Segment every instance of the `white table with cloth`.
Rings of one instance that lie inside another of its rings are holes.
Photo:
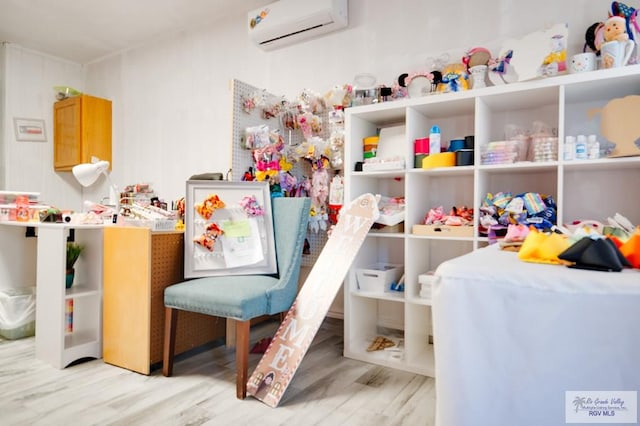
[[[444,262],[437,268],[433,292],[433,315],[436,387],[436,425],[443,426],[516,426],[545,426],[565,424],[565,391],[640,391],[640,270],[626,269],[621,272],[605,272],[581,270],[558,265],[530,263],[519,260],[516,253],[501,251],[496,244]]]

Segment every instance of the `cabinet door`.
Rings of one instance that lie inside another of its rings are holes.
[[[80,155],[80,159],[82,163],[89,163],[93,157],[112,162],[112,103],[108,100],[91,96],[83,95],[82,100],[81,118],[82,128]]]
[[[95,157],[101,160],[112,161],[112,104],[109,100],[86,95],[75,96],[54,104],[54,170],[59,171],[70,171],[76,164],[89,163]]]
[[[150,344],[150,267],[151,233],[145,228],[106,227],[104,231],[104,281],[103,304],[104,309],[103,324],[103,358],[105,362],[145,374],[150,372]]]
[[[81,137],[81,96],[66,99],[54,104],[54,170],[69,170],[75,165],[81,162],[81,149],[80,145]]]

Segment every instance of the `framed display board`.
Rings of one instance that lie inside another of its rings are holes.
[[[270,192],[268,182],[241,182],[190,180],[186,183],[185,236],[185,278],[192,278],[219,275],[271,274],[277,272]]]

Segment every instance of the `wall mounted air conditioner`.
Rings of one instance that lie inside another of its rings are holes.
[[[348,23],[348,0],[281,0],[248,13],[249,36],[257,45],[266,50],[270,50],[314,37],[346,27]]]

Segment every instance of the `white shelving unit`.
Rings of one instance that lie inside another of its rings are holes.
[[[84,358],[102,358],[102,325],[103,227],[99,225],[85,225],[37,224],[37,273],[36,296],[36,358],[44,361],[57,368],[64,368],[74,361]],[[72,234],[75,241],[86,247],[75,266],[75,277],[73,286],[69,289],[65,289],[66,261],[66,239]],[[66,321],[66,305],[68,300],[73,300],[73,332],[67,332]]]
[[[636,187],[640,181],[640,157],[606,158],[595,160],[566,161],[536,162],[523,162],[506,165],[480,165],[480,148],[491,141],[504,140],[504,127],[510,123],[530,128],[534,121],[540,120],[558,130],[559,154],[563,152],[564,136],[596,133],[600,141],[599,117],[590,118],[590,111],[603,107],[610,100],[630,95],[640,95],[640,65],[625,67],[467,91],[346,109],[345,200],[349,201],[366,192],[405,197],[406,209],[404,233],[370,233],[345,280],[345,356],[430,376],[435,376],[431,322],[431,302],[419,296],[418,275],[436,268],[442,262],[487,245],[487,239],[478,235],[477,228],[472,236],[452,238],[412,235],[412,225],[420,223],[429,209],[441,205],[446,209],[460,205],[473,206],[475,221],[479,216],[478,209],[485,194],[503,191],[552,194],[558,206],[558,224],[580,219],[604,220],[619,211],[635,223],[640,223],[640,195]],[[413,168],[413,140],[427,136],[432,125],[438,125],[442,130],[443,141],[466,135],[475,135],[475,165],[424,170]],[[362,138],[376,134],[378,129],[405,124],[405,169],[380,172],[354,172],[355,162],[363,161]],[[355,270],[378,262],[405,264],[405,293],[365,293],[358,289]],[[403,339],[403,351],[366,351],[376,335],[398,336]]]

